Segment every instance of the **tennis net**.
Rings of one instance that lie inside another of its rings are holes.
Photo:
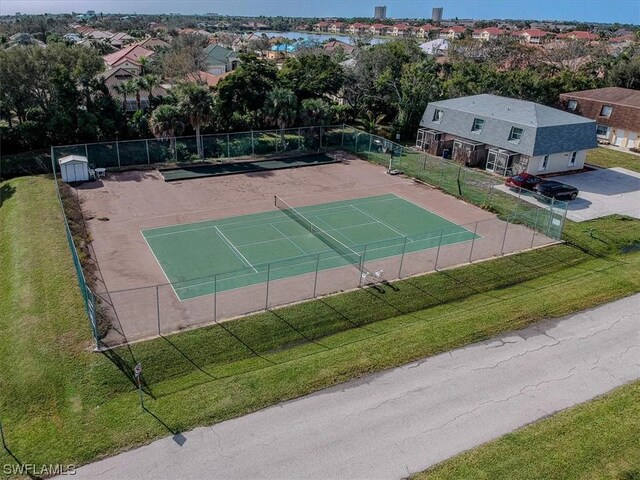
[[[335,251],[351,264],[355,266],[358,270],[363,271],[362,258],[360,254],[341,242],[324,230],[312,222],[293,207],[288,204],[275,194],[275,204],[281,211],[301,225]]]

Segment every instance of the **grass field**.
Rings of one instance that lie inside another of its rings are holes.
[[[615,218],[588,222],[596,231],[611,232],[624,228],[626,237],[599,240],[603,258],[595,257],[576,248],[562,245],[402,281],[381,291],[367,289],[300,304],[221,325],[195,330],[101,354],[91,352],[90,331],[77,287],[52,180],[42,177],[14,179],[1,185],[4,200],[0,209],[0,264],[3,274],[0,278],[0,412],[8,445],[16,458],[25,463],[84,463],[176,432],[214,423],[369,373],[405,363],[469,343],[546,318],[560,316],[640,291],[640,253],[617,254],[620,248],[640,238],[640,222]],[[143,364],[148,406],[155,416],[141,411],[130,371],[137,360]],[[0,450],[0,464],[16,460]],[[576,229],[577,237],[587,235]]]
[[[640,172],[640,156],[618,150],[611,149],[609,148],[599,147],[588,152],[586,162],[590,164],[606,168],[617,167],[622,167],[636,172]]]
[[[386,194],[302,207],[295,209],[282,205],[286,209],[209,221],[176,225],[146,230],[142,233],[178,296],[182,300],[273,280],[352,264],[359,269],[367,261],[435,247],[468,241],[478,237],[474,233],[393,194]]]
[[[634,480],[640,478],[640,393],[640,380],[617,389],[593,401],[582,404],[526,427],[446,461],[411,478],[415,480],[504,479],[508,478],[527,479],[566,479],[607,478],[623,480]]]

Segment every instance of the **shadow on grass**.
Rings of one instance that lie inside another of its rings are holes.
[[[2,207],[5,201],[12,197],[16,190],[14,186],[10,185],[6,183],[0,186],[0,207]]]
[[[107,358],[120,370],[136,389],[138,388],[138,382],[135,375],[134,366],[138,363],[132,350],[130,345],[127,344],[121,348],[126,348],[130,356],[130,360],[128,361],[121,356],[115,349],[100,351]],[[149,385],[142,374],[141,379],[143,390],[146,394],[155,399],[155,397]]]
[[[30,479],[35,480],[40,480],[43,478],[33,474],[30,470],[30,467],[33,467],[33,465],[23,463],[10,449],[6,443],[4,435],[4,431],[0,427],[0,431],[2,446],[5,451],[9,454],[18,465],[18,468],[9,473],[13,473],[23,475],[27,475]],[[4,469],[6,470],[7,465]]]
[[[149,414],[163,426],[166,430],[172,434],[172,438],[179,446],[183,446],[186,441],[186,439],[181,432],[177,430],[172,428],[163,420],[156,414],[152,411],[145,405],[142,406],[143,410]]]

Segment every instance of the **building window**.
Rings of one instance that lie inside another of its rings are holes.
[[[608,119],[611,115],[613,108],[613,107],[608,105],[604,105],[601,109],[600,116],[607,117]]]
[[[477,133],[481,132],[484,125],[485,121],[484,119],[475,118],[473,122],[472,131],[473,132],[477,132]]]
[[[514,127],[512,127],[511,130],[508,140],[510,141],[519,142],[522,136],[523,130],[522,128]]]
[[[543,171],[547,170],[548,166],[549,159],[549,155],[546,155],[544,156],[539,168],[539,171]]]
[[[597,124],[597,126],[596,130],[597,136],[604,137],[608,137],[609,131],[609,127],[605,125],[599,124]]]
[[[433,122],[440,122],[443,116],[443,111],[435,108],[433,118]]]
[[[568,165],[569,166],[575,166],[577,157],[577,151],[575,151],[571,153],[570,159]]]
[[[576,100],[569,100],[567,106],[568,110],[575,111],[577,107],[578,104]]]

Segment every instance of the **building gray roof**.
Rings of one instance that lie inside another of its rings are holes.
[[[577,115],[528,101],[486,94],[464,97],[429,103],[420,123],[421,126],[527,155],[535,156],[593,148],[597,147],[596,126],[594,121]],[[520,141],[510,141],[509,138],[513,127],[523,129]],[[480,132],[471,132],[475,118],[484,120],[484,126]],[[434,113],[437,108],[443,112],[440,122],[434,120]]]

